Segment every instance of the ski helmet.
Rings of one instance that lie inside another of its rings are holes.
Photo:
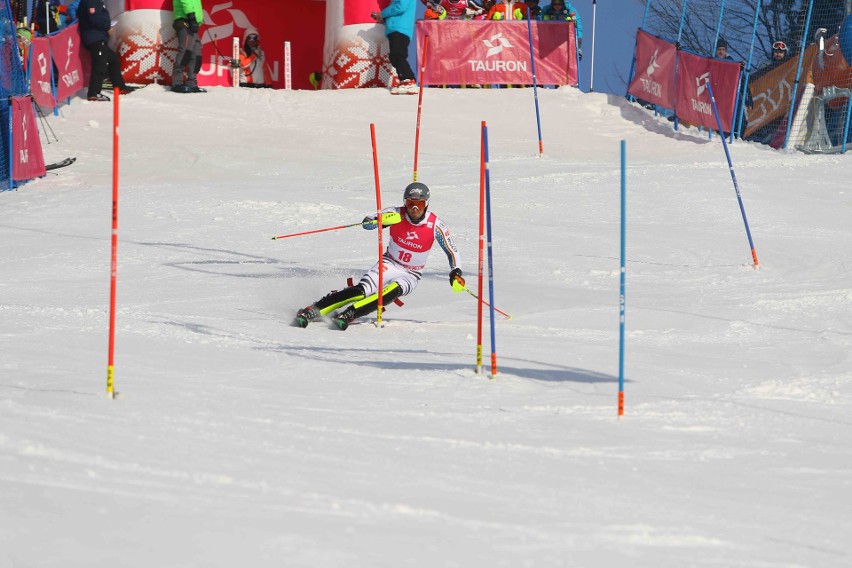
[[[424,183],[414,182],[407,186],[404,191],[404,199],[426,200],[427,202],[430,198],[430,190]]]

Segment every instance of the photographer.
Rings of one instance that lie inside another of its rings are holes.
[[[206,90],[198,87],[196,78],[202,64],[201,52],[202,46],[199,34],[199,28],[203,21],[203,12],[201,0],[173,0],[173,27],[177,33],[178,47],[172,78],[172,84],[171,91],[179,93],[193,93],[206,92]]]
[[[271,88],[271,84],[267,82],[266,66],[265,55],[261,47],[259,35],[256,30],[250,29],[245,31],[245,36],[242,48],[240,51],[240,58],[239,62],[240,70],[240,86],[252,88]]]

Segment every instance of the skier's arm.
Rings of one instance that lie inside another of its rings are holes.
[[[435,225],[435,236],[436,240],[448,258],[449,265],[451,270],[456,269],[461,269],[461,260],[459,251],[449,230],[442,220],[439,219]]]

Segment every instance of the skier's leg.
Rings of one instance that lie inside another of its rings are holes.
[[[350,322],[359,317],[362,317],[376,311],[378,306],[378,293],[375,293],[354,303],[336,317],[335,322],[338,328],[345,330],[348,326]],[[402,295],[402,290],[400,286],[397,282],[393,282],[384,288],[382,299],[383,306],[386,306]]]

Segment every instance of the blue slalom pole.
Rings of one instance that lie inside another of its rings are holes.
[[[492,233],[491,216],[490,176],[489,161],[488,138],[487,126],[483,126],[485,165],[485,190],[486,212],[487,257],[488,270],[489,302],[491,349],[491,371],[492,379],[497,373],[496,345],[495,340],[495,311],[493,267]]]
[[[531,64],[532,76],[534,92],[534,96],[537,127],[538,133],[539,153],[540,157],[543,153],[543,144],[541,126],[538,94],[537,89],[537,80],[533,44],[531,19],[527,17]]]
[[[620,256],[621,260],[620,269],[620,329],[619,352],[619,381],[618,404],[618,413],[619,419],[624,415],[624,361],[625,339],[625,326],[626,304],[625,295],[626,267],[626,141],[621,139],[621,247]]]
[[[750,247],[755,269],[758,269],[758,260],[752,238],[739,188],[727,143],[723,134],[724,131],[722,125],[711,83],[712,83],[712,76],[707,84],[713,109],[729,168],[741,213],[744,223]]]

